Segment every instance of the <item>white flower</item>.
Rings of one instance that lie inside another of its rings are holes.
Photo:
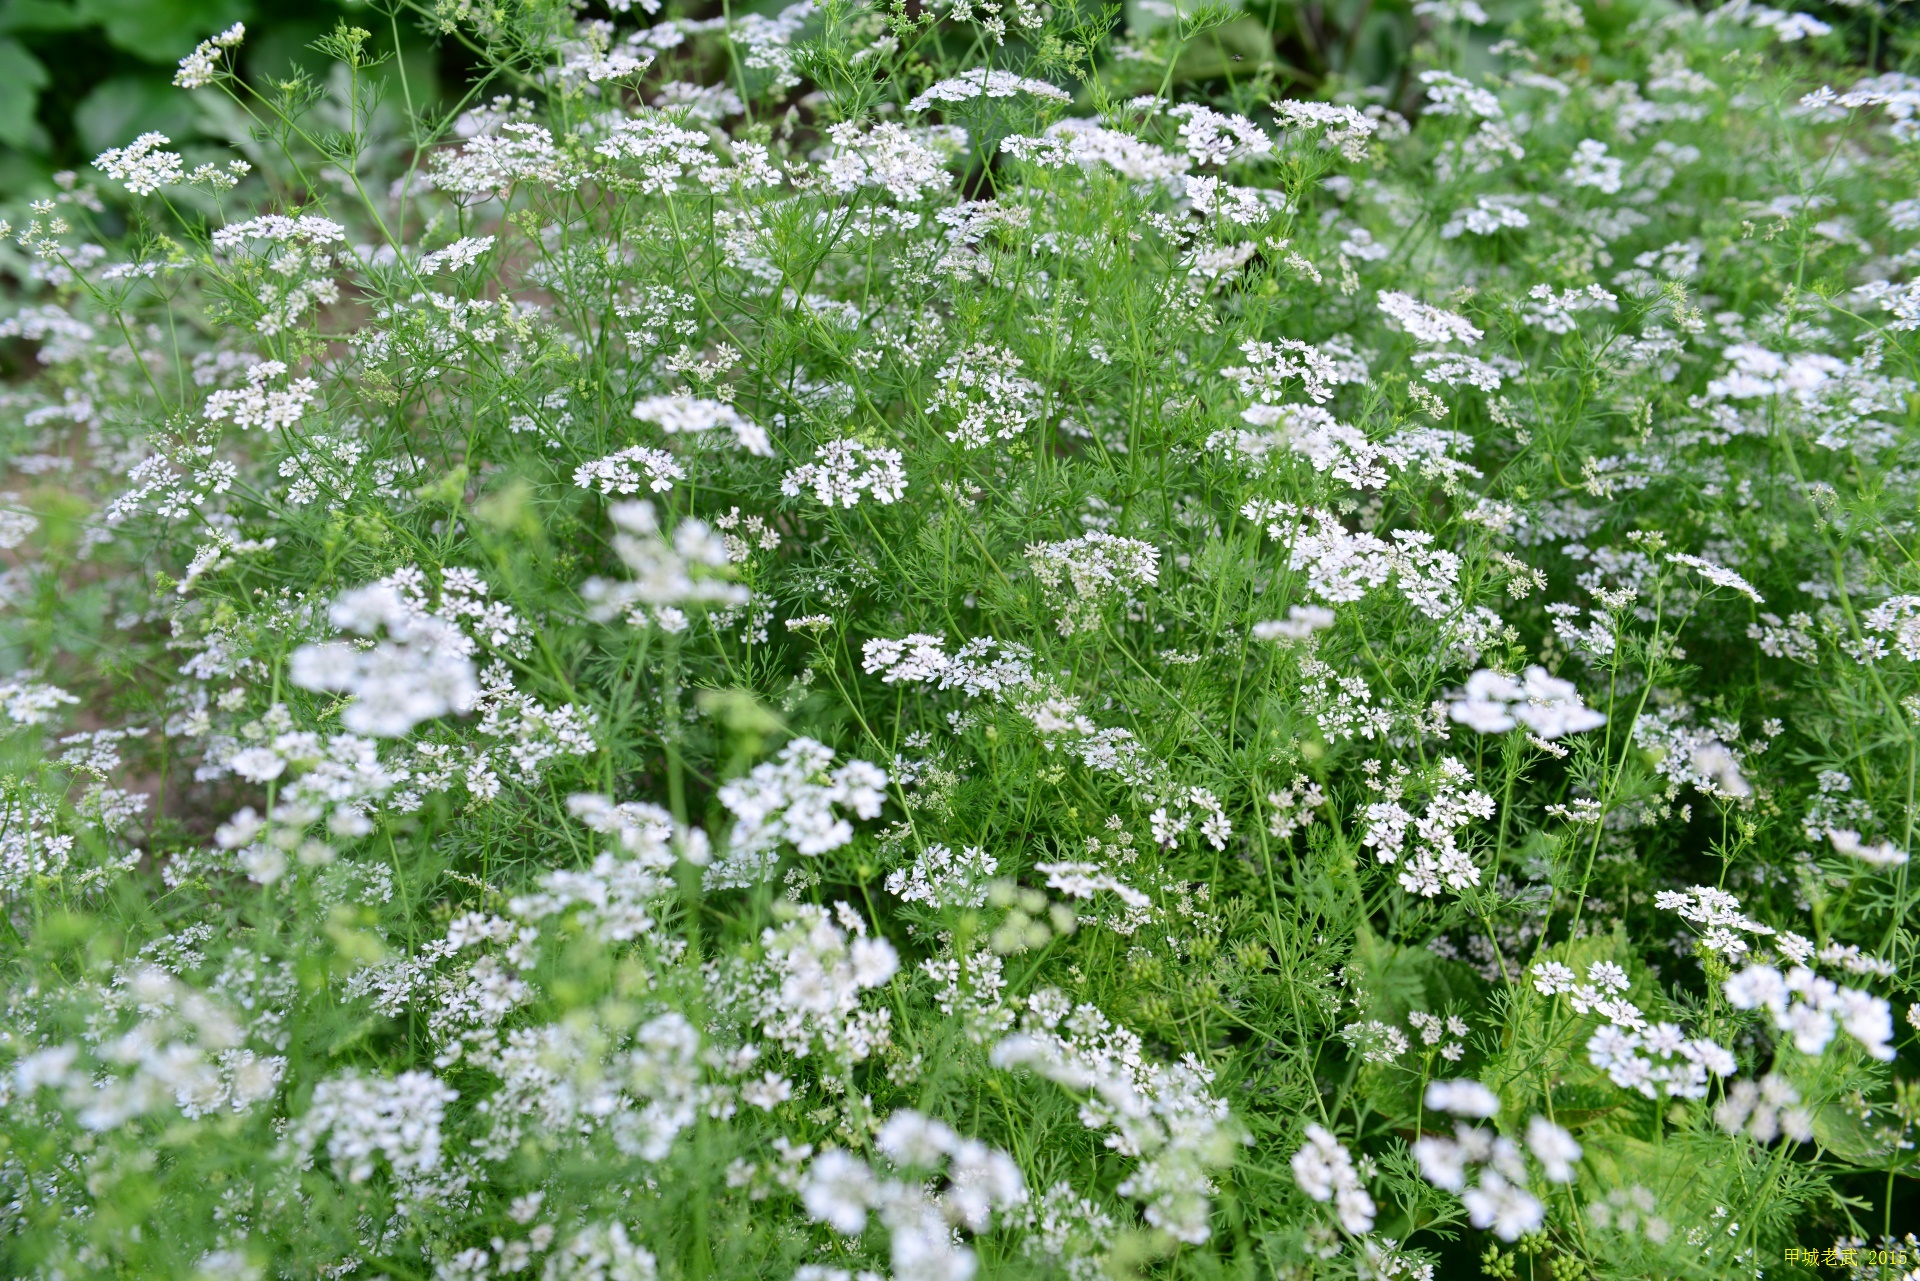
[[[1544,1221],[1544,1205],[1525,1188],[1512,1185],[1495,1170],[1482,1170],[1477,1186],[1461,1194],[1473,1227],[1491,1231],[1503,1240],[1510,1242],[1539,1229]]]
[[[1470,1160],[1467,1147],[1456,1140],[1434,1135],[1425,1135],[1414,1142],[1412,1151],[1419,1165],[1423,1178],[1437,1187],[1457,1194],[1464,1189],[1466,1173]]]
[[[898,969],[898,955],[892,944],[884,938],[855,939],[850,948],[850,959],[854,981],[862,988],[878,987],[889,981]]]
[[[1333,610],[1319,606],[1294,606],[1289,608],[1287,620],[1266,621],[1255,623],[1252,629],[1253,636],[1260,641],[1291,643],[1309,639],[1316,633],[1332,627],[1336,620]]]
[[[59,707],[79,705],[79,698],[56,686],[17,678],[0,683],[0,716],[16,725],[35,726],[48,723]]]
[[[238,427],[270,431],[292,427],[300,421],[317,394],[318,386],[313,378],[292,379],[283,389],[270,388],[269,380],[284,376],[289,371],[285,364],[275,359],[254,364],[246,371],[247,387],[240,389],[218,389],[208,396],[203,415],[208,422],[232,421]]]
[[[910,1109],[901,1109],[890,1116],[874,1139],[876,1146],[899,1166],[929,1168],[936,1166],[942,1157],[954,1151],[960,1140],[950,1126]]]
[[[968,846],[957,854],[948,845],[935,843],[918,853],[910,866],[890,873],[885,882],[886,890],[907,902],[921,902],[933,907],[982,906],[986,902],[988,881],[998,868],[998,861],[982,848]]]
[[[1099,605],[1107,598],[1132,586],[1152,586],[1158,582],[1159,550],[1148,542],[1094,531],[1074,540],[1028,545],[1026,556],[1049,601],[1062,612],[1057,625],[1063,637],[1100,627]]]
[[[884,505],[898,501],[907,490],[901,452],[844,438],[816,447],[816,461],[788,471],[781,481],[781,493],[793,497],[810,490],[818,501],[830,507],[853,508],[865,493]]]
[[[1484,336],[1482,331],[1464,317],[1452,312],[1430,306],[1403,292],[1382,290],[1377,293],[1379,309],[1419,343],[1429,346],[1441,346],[1456,342],[1471,344],[1477,342]]]
[[[682,395],[646,397],[633,405],[632,416],[636,419],[657,424],[669,435],[684,434],[699,435],[718,430],[730,431],[740,449],[755,456],[770,457],[773,453],[771,442],[764,428],[741,415],[733,406],[724,402]]]
[[[179,183],[183,177],[182,159],[179,155],[157,149],[171,142],[165,134],[150,132],[141,135],[126,147],[109,149],[95,158],[94,166],[111,178],[120,182],[135,195],[150,195],[162,186]]]
[[[810,1218],[827,1224],[844,1235],[857,1235],[865,1229],[869,1210],[877,1190],[872,1173],[866,1163],[839,1148],[828,1148],[813,1160],[802,1179],[799,1192]]]
[[[769,1069],[759,1080],[747,1082],[741,1086],[741,1097],[746,1102],[765,1111],[770,1111],[793,1097],[793,1087],[788,1079]]]
[[[1756,604],[1765,603],[1755,589],[1738,573],[1698,556],[1677,553],[1668,555],[1669,562],[1694,569],[1715,585],[1729,588],[1746,596]]]
[[[420,721],[473,709],[480,692],[471,656],[476,647],[452,622],[427,612],[421,602],[403,593],[389,580],[347,592],[335,600],[330,613],[335,626],[367,636],[384,630],[387,636],[368,649],[340,641],[303,645],[293,653],[288,679],[301,688],[342,693],[354,698],[341,712],[341,724],[355,732],[384,738],[405,735]]]
[[[548,1257],[542,1281],[655,1281],[658,1274],[657,1260],[651,1251],[633,1242],[623,1224],[612,1222],[591,1225],[577,1232]],[[537,1243],[541,1234],[551,1232],[551,1225],[542,1224],[536,1227],[530,1239]],[[500,1275],[506,1272],[504,1251]]]
[[[1495,95],[1450,72],[1430,69],[1421,73],[1418,80],[1427,88],[1428,113],[1436,116],[1466,114],[1493,120],[1501,118],[1504,113]]]
[[[251,782],[264,783],[280,776],[286,765],[285,759],[268,747],[252,747],[235,754],[228,762],[229,766],[235,773]]]
[[[706,883],[713,888],[757,884],[768,869],[769,853],[785,841],[803,855],[818,856],[853,840],[852,822],[838,811],[843,808],[860,818],[876,818],[886,798],[887,773],[866,761],[852,760],[834,769],[835,752],[814,740],[802,737],[789,741],[775,761],[765,762],[719,788],[718,799],[737,820],[729,836],[726,855],[706,871]]]
[[[1542,1167],[1546,1178],[1550,1181],[1560,1183],[1570,1182],[1574,1176],[1573,1164],[1582,1158],[1582,1147],[1569,1133],[1544,1116],[1536,1115],[1530,1118],[1526,1134],[1527,1146]]]
[[[1909,860],[1908,852],[1899,849],[1889,841],[1883,841],[1876,845],[1870,845],[1863,841],[1859,833],[1850,829],[1829,829],[1828,835],[1836,852],[1853,857],[1875,868],[1887,868],[1905,865]]]
[[[441,1162],[441,1127],[447,1106],[459,1093],[425,1071],[409,1071],[392,1078],[368,1077],[355,1070],[318,1082],[307,1111],[294,1125],[287,1141],[296,1150],[305,1151],[322,1139],[336,1170],[351,1183],[363,1183],[373,1175],[376,1157],[384,1158],[395,1175],[404,1178],[432,1173]]]
[[[1448,707],[1451,719],[1483,733],[1501,733],[1522,724],[1541,738],[1549,740],[1597,728],[1607,722],[1604,714],[1586,707],[1573,683],[1552,676],[1539,666],[1528,667],[1521,681],[1485,668],[1471,674],[1464,690]]]
[[[984,96],[990,99],[1003,99],[1022,93],[1050,103],[1066,104],[1072,101],[1071,95],[1050,83],[1017,76],[1004,70],[974,68],[963,72],[960,76],[936,82],[909,102],[908,111],[921,113],[936,103],[957,104]]]
[[[236,862],[252,881],[262,885],[271,885],[278,881],[286,872],[288,865],[287,854],[275,845],[254,844],[240,851],[236,857]]]
[[[1378,123],[1353,106],[1332,104],[1302,99],[1285,99],[1271,104],[1274,113],[1284,127],[1301,130],[1324,130],[1323,145],[1340,151],[1347,160],[1356,162],[1365,159],[1367,141],[1378,128]]]
[[[847,121],[829,128],[831,145],[821,166],[822,175],[833,190],[845,196],[864,186],[884,188],[893,199],[905,205],[951,186],[951,176],[944,170],[942,157],[900,124],[880,121],[864,132],[859,121]]]
[[[641,446],[631,446],[616,453],[581,465],[575,470],[573,478],[575,485],[608,495],[637,493],[643,484],[654,493],[666,492],[672,489],[674,480],[685,480],[686,472],[679,462],[663,451]]]
[[[1425,1106],[1430,1109],[1460,1116],[1487,1118],[1497,1114],[1500,1107],[1498,1096],[1480,1082],[1469,1079],[1436,1080],[1429,1083],[1424,1096]]]
[[[1352,1235],[1361,1237],[1372,1230],[1376,1206],[1361,1183],[1350,1154],[1329,1131],[1315,1123],[1309,1123],[1305,1130],[1306,1143],[1292,1156],[1291,1164],[1296,1182],[1309,1197],[1320,1202],[1334,1201],[1343,1228]]]
[[[217,77],[221,55],[227,50],[236,47],[243,41],[245,34],[244,23],[235,23],[220,34],[199,43],[193,52],[179,61],[176,75],[173,82],[176,87],[194,89],[210,84]]]
[[[495,243],[493,235],[475,238],[464,238],[456,241],[444,248],[425,255],[420,259],[416,267],[418,274],[424,276],[443,271],[458,272],[478,261]]]
[[[741,605],[751,598],[746,586],[722,578],[730,563],[726,542],[702,521],[692,518],[682,519],[674,529],[671,544],[662,536],[651,501],[643,500],[613,504],[608,513],[620,532],[614,537],[614,549],[633,576],[625,582],[592,577],[582,586],[581,595],[592,604],[589,617],[604,621],[623,615],[636,627],[657,623],[665,630],[681,630],[687,620],[677,607],[684,604]]]
[[[1620,158],[1609,156],[1607,144],[1590,138],[1578,144],[1570,167],[1561,177],[1571,187],[1596,189],[1605,194],[1615,194],[1621,190],[1624,163]]]
[[[1862,1045],[1869,1055],[1884,1062],[1895,1058],[1891,1009],[1887,1002],[1864,991],[1842,987],[1799,964],[1784,975],[1772,965],[1752,965],[1724,980],[1723,993],[1736,1009],[1767,1009],[1777,1030],[1789,1034],[1799,1052],[1818,1056],[1832,1040],[1836,1015],[1847,1033]]]

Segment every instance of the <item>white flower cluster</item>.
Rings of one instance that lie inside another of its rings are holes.
[[[1234,113],[1221,113],[1196,103],[1179,103],[1168,109],[1168,115],[1181,120],[1179,135],[1194,163],[1204,165],[1217,165],[1263,158],[1272,154],[1273,141],[1256,125],[1245,117]]]
[[[1909,854],[1886,839],[1874,845],[1864,840],[1859,832],[1849,829],[1830,829],[1827,833],[1836,852],[1856,859],[1875,869],[1888,869],[1906,865],[1909,861]]]
[[[1888,1002],[1862,990],[1841,986],[1802,965],[1793,965],[1784,975],[1773,965],[1754,964],[1726,979],[1722,988],[1730,1004],[1741,1010],[1765,1009],[1777,1031],[1790,1035],[1797,1050],[1814,1057],[1823,1053],[1834,1038],[1836,1021],[1871,1057],[1884,1062],[1894,1059],[1892,1014]]]
[[[1482,733],[1503,733],[1521,724],[1546,741],[1596,728],[1606,724],[1606,715],[1586,707],[1573,683],[1552,676],[1539,666],[1528,667],[1520,680],[1485,668],[1471,674],[1462,694],[1448,706],[1450,719]]]
[[[1272,104],[1273,112],[1283,127],[1303,131],[1322,131],[1321,146],[1339,150],[1345,159],[1358,163],[1366,158],[1368,141],[1378,129],[1378,122],[1354,107],[1307,100],[1282,100]]]
[[[1483,331],[1459,314],[1428,305],[1403,292],[1382,290],[1377,292],[1378,308],[1417,342],[1426,346],[1445,346],[1456,342],[1464,344],[1476,343],[1484,336]]]
[[[1318,606],[1290,606],[1286,620],[1263,620],[1254,624],[1251,633],[1256,640],[1287,645],[1310,642],[1314,636],[1335,626],[1336,618],[1333,610]]]
[[[53,719],[60,707],[78,705],[80,701],[76,696],[54,685],[16,677],[0,683],[0,716],[17,726],[35,726],[47,724]]]
[[[1691,1099],[1704,1097],[1709,1087],[1709,1075],[1724,1077],[1735,1071],[1732,1053],[1706,1037],[1689,1038],[1673,1023],[1650,1024],[1640,1009],[1624,995],[1632,984],[1623,968],[1611,961],[1595,961],[1588,966],[1588,983],[1579,983],[1570,967],[1559,961],[1541,961],[1532,967],[1534,989],[1544,996],[1566,995],[1576,1015],[1585,1016],[1596,1011],[1608,1021],[1591,1035],[1587,1043],[1589,1061],[1622,1088],[1634,1089],[1651,1100],[1660,1086],[1669,1097]]]
[[[863,671],[879,675],[884,683],[926,684],[941,690],[960,689],[970,696],[988,695],[998,698],[1016,691],[1031,691],[1039,684],[1031,667],[1032,651],[1019,643],[982,638],[964,642],[952,656],[945,652],[945,636],[918,632],[900,639],[876,638],[863,643]]]
[[[1608,154],[1609,150],[1607,143],[1587,138],[1577,145],[1568,170],[1562,175],[1562,179],[1569,187],[1594,189],[1604,194],[1616,194],[1622,189],[1624,161]]]
[[[587,171],[559,148],[549,130],[529,121],[502,121],[493,129],[468,137],[457,150],[443,149],[432,152],[432,185],[442,191],[474,201],[501,197],[523,182],[564,192],[573,190],[587,177]]]
[[[1418,530],[1393,530],[1388,541],[1367,532],[1350,533],[1332,510],[1316,507],[1299,507],[1288,502],[1256,499],[1242,507],[1244,517],[1265,523],[1267,536],[1289,547],[1289,569],[1307,571],[1307,589],[1332,605],[1357,601],[1392,578],[1406,600],[1428,618],[1444,621],[1459,612],[1458,583],[1462,560],[1456,552],[1435,545],[1434,536]]]
[[[659,900],[675,887],[670,872],[680,858],[699,866],[710,859],[704,833],[696,829],[682,831],[665,809],[643,802],[616,803],[599,794],[576,794],[568,799],[568,810],[588,828],[611,837],[610,846],[597,855],[591,865],[583,870],[557,869],[542,874],[539,893],[516,897],[508,905],[512,915],[534,922],[580,906],[579,923],[608,942],[625,942],[643,936],[655,926]]]
[[[1707,730],[1688,723],[1687,708],[1647,708],[1633,723],[1633,736],[1637,743],[1659,755],[1657,769],[1676,784],[1692,786],[1709,795],[1732,801],[1747,801],[1754,793],[1746,777],[1747,768],[1742,753],[1728,739],[1738,737],[1738,726],[1716,723]]]
[[[1089,1093],[1080,1111],[1083,1124],[1093,1129],[1111,1129],[1106,1145],[1123,1156],[1138,1158],[1138,1163],[1118,1191],[1144,1203],[1147,1221],[1183,1241],[1198,1244],[1211,1236],[1209,1197],[1214,1188],[1206,1172],[1229,1161],[1238,1138],[1224,1102],[1211,1093],[1212,1072],[1189,1055],[1177,1064],[1158,1064],[1145,1058],[1140,1038],[1087,1003],[1075,1006],[1056,989],[1042,989],[1031,996],[1019,1032],[998,1042],[990,1060],[999,1068],[1027,1067],[1072,1090]]]
[[[344,242],[348,233],[344,225],[319,215],[309,214],[295,216],[269,214],[220,228],[212,234],[212,245],[217,254],[229,255],[255,241],[265,241],[271,244],[295,244],[316,248]]]
[[[1578,328],[1577,313],[1595,310],[1613,312],[1619,311],[1616,296],[1596,284],[1581,289],[1569,288],[1556,293],[1550,285],[1542,284],[1533,287],[1528,294],[1529,301],[1522,309],[1522,316],[1526,323],[1550,334],[1562,335],[1572,333]]]
[[[912,1172],[914,1177],[889,1177],[859,1157],[831,1146],[813,1158],[797,1189],[809,1216],[850,1238],[863,1232],[871,1212],[888,1228],[894,1281],[969,1281],[978,1266],[972,1251],[955,1239],[955,1227],[978,1235],[991,1229],[995,1212],[1005,1213],[1027,1203],[1026,1187],[1017,1166],[1007,1155],[975,1139],[961,1137],[949,1126],[909,1108],[891,1114],[875,1136],[875,1145],[898,1172]],[[929,1196],[928,1174],[944,1175],[944,1187]]]
[[[1618,1020],[1598,1028],[1587,1041],[1588,1058],[1594,1067],[1606,1072],[1615,1085],[1653,1099],[1659,1091],[1673,1098],[1696,1099],[1705,1097],[1710,1087],[1709,1076],[1728,1076],[1736,1069],[1732,1053],[1708,1038],[1689,1038],[1675,1025],[1666,1021],[1648,1026],[1624,1000],[1601,1001],[1597,1007]]]
[[[670,453],[645,446],[635,445],[578,466],[573,475],[574,485],[608,495],[638,493],[643,485],[655,494],[670,491],[675,481],[686,479],[686,470]]]
[[[781,493],[794,498],[809,490],[818,501],[830,507],[854,508],[865,493],[884,506],[898,501],[907,490],[902,454],[897,450],[863,443],[853,439],[840,439],[815,447],[816,461],[787,471],[781,481]]]
[[[904,902],[919,902],[935,908],[964,906],[979,907],[986,903],[988,879],[998,870],[998,861],[981,847],[967,846],[957,853],[946,845],[935,843],[919,851],[910,865],[892,872],[886,877],[885,888]]]
[[[505,1160],[532,1134],[571,1137],[576,1142],[595,1132],[607,1134],[620,1152],[650,1163],[667,1158],[678,1136],[694,1124],[703,1106],[712,1116],[725,1116],[732,1106],[724,1088],[705,1085],[700,1035],[683,1014],[672,1010],[644,1020],[628,1037],[566,1023],[514,1028],[498,1044],[485,1037],[467,1056],[467,1061],[497,1077],[501,1086],[476,1106],[490,1127],[477,1146],[492,1160]]]
[[[428,610],[418,580],[398,577],[349,591],[334,601],[328,615],[334,627],[366,637],[386,633],[369,648],[341,640],[303,645],[292,656],[289,679],[300,688],[341,693],[353,699],[341,712],[341,723],[356,733],[382,737],[402,737],[421,721],[473,709],[481,693],[473,663],[474,642],[449,618]]]
[[[232,421],[237,427],[271,431],[291,428],[300,421],[318,393],[317,381],[308,377],[293,379],[282,390],[269,387],[268,380],[285,376],[289,369],[282,361],[268,360],[251,365],[246,372],[247,385],[243,388],[216,390],[210,393],[203,411],[204,418],[210,422]]]
[[[1725,587],[1743,595],[1756,604],[1764,603],[1757,591],[1738,573],[1707,559],[1689,554],[1668,554],[1669,562],[1693,569],[1716,586]]]
[[[1247,340],[1240,345],[1250,364],[1221,368],[1221,375],[1236,380],[1242,395],[1265,404],[1279,403],[1289,384],[1297,380],[1305,394],[1319,404],[1331,400],[1338,385],[1366,381],[1366,365],[1349,351],[1332,344],[1315,345],[1298,339],[1282,338],[1270,342]]]
[[[1365,806],[1363,817],[1368,826],[1361,839],[1383,865],[1402,864],[1397,880],[1407,892],[1430,898],[1438,896],[1444,888],[1459,891],[1481,884],[1481,870],[1459,843],[1460,831],[1474,820],[1491,818],[1496,808],[1491,796],[1471,786],[1471,771],[1454,757],[1441,759],[1424,811],[1418,818],[1402,804],[1409,777],[1400,772],[1383,781],[1369,779],[1383,793],[1383,799]],[[1412,828],[1418,842],[1408,850],[1408,829]]]
[[[1342,1228],[1352,1236],[1362,1236],[1372,1231],[1377,1207],[1361,1180],[1350,1154],[1333,1134],[1317,1123],[1309,1123],[1304,1132],[1306,1141],[1290,1160],[1295,1182],[1313,1201],[1333,1203]]]
[[[1733,1083],[1713,1111],[1714,1122],[1729,1135],[1745,1134],[1760,1144],[1766,1144],[1783,1135],[1797,1143],[1811,1142],[1815,1136],[1812,1110],[1803,1106],[1800,1093],[1787,1079],[1776,1072],[1769,1072],[1758,1082],[1743,1080]]]
[[[1425,86],[1429,105],[1427,111],[1434,115],[1469,115],[1489,119],[1499,119],[1505,114],[1496,95],[1450,72],[1434,70],[1420,72],[1419,81]]]
[[[956,416],[958,421],[946,438],[969,449],[982,448],[994,439],[1013,439],[1042,417],[1043,394],[1040,385],[1017,373],[1024,363],[1008,349],[990,344],[974,344],[954,354],[935,373],[938,389],[927,407],[932,411]]]
[[[764,428],[748,419],[729,403],[679,394],[643,398],[633,405],[632,415],[635,419],[657,424],[669,435],[699,435],[722,430],[730,432],[739,448],[753,456],[770,457],[773,453],[772,445]]]
[[[1893,596],[1861,612],[1860,619],[1863,630],[1893,637],[1893,649],[1908,662],[1920,662],[1920,596],[1903,594]]]
[[[459,272],[477,263],[493,246],[496,237],[490,236],[462,238],[443,248],[423,255],[414,268],[421,277],[443,272]]]
[[[148,131],[124,147],[107,149],[94,160],[94,166],[109,177],[121,183],[134,195],[150,195],[161,187],[180,183],[184,176],[180,155],[159,149],[171,143],[168,135]]]
[[[717,172],[707,134],[686,128],[662,112],[642,109],[640,114],[631,118],[615,117],[610,133],[594,145],[595,154],[613,161],[627,161],[642,194],[669,194],[681,190],[680,183],[690,169],[698,173]]]
[[[1545,1205],[1530,1191],[1531,1173],[1519,1145],[1485,1127],[1456,1123],[1453,1138],[1430,1134],[1415,1141],[1412,1150],[1424,1177],[1436,1186],[1459,1195],[1473,1225],[1510,1242],[1540,1229],[1545,1220]],[[1525,1136],[1527,1146],[1548,1182],[1569,1183],[1574,1177],[1574,1165],[1582,1156],[1582,1147],[1570,1134],[1545,1116],[1530,1117]],[[1499,1112],[1499,1100],[1480,1083],[1472,1081],[1434,1081],[1427,1087],[1426,1107],[1468,1117],[1491,1118]],[[1473,1187],[1467,1187],[1467,1172],[1477,1166],[1480,1171]]]
[[[889,1045],[892,1010],[864,1008],[861,994],[885,986],[899,970],[898,953],[884,937],[868,937],[865,920],[844,903],[837,903],[833,912],[813,904],[794,905],[785,923],[762,931],[759,960],[726,962],[714,972],[716,999],[797,1057],[817,1051],[842,1066],[862,1061]]]
[[[908,103],[908,111],[921,112],[936,104],[959,104],[979,98],[1004,99],[1023,93],[1045,102],[1064,104],[1072,102],[1072,96],[1052,84],[997,69],[989,70],[976,68],[963,72],[960,76],[935,82]]]
[[[542,1274],[542,1281],[657,1281],[657,1258],[650,1250],[632,1241],[625,1226],[615,1222],[592,1225],[577,1232],[549,1257]],[[503,1250],[501,1272],[508,1271],[507,1258]]]
[[[1407,428],[1376,444],[1357,428],[1337,421],[1328,411],[1316,405],[1262,404],[1252,405],[1241,413],[1242,420],[1258,430],[1219,431],[1208,438],[1208,449],[1235,453],[1253,460],[1256,472],[1268,469],[1283,449],[1308,460],[1316,471],[1358,489],[1383,489],[1389,482],[1388,468],[1401,472],[1415,470],[1423,477],[1441,479],[1444,485],[1481,474],[1476,468],[1450,455],[1471,445],[1461,434],[1427,427]],[[1473,358],[1442,354],[1447,361],[1467,361]],[[1427,369],[1431,381],[1437,370]]]
[[[615,552],[631,572],[631,579],[617,581],[594,577],[582,584],[581,596],[590,603],[590,616],[602,622],[621,616],[634,626],[656,625],[669,632],[684,631],[688,621],[679,606],[689,604],[742,605],[750,598],[748,589],[723,577],[731,565],[725,542],[698,518],[683,519],[675,526],[671,543],[662,537],[653,505],[645,499],[615,504],[608,513],[619,531],[613,541]]]
[[[1725,375],[1708,383],[1707,396],[1717,399],[1747,400],[1778,396],[1785,396],[1804,403],[1811,402],[1832,377],[1845,369],[1844,362],[1816,351],[1784,355],[1749,341],[1724,347],[1722,354],[1733,366]]]
[[[1152,907],[1152,898],[1092,862],[1039,862],[1033,869],[1047,877],[1046,886],[1074,899],[1089,900],[1104,892],[1114,894],[1134,917]],[[1123,925],[1129,917],[1121,917]]]
[[[1051,606],[1058,612],[1057,628],[1063,637],[1101,628],[1100,606],[1113,592],[1127,593],[1131,586],[1151,587],[1159,581],[1159,552],[1151,543],[1094,531],[1073,540],[1029,545],[1026,557]]]
[[[818,856],[853,840],[852,822],[840,809],[867,820],[877,816],[886,798],[887,772],[858,758],[834,768],[835,751],[812,739],[801,737],[787,743],[774,761],[760,763],[747,774],[720,787],[717,798],[736,819],[721,857],[706,872],[708,888],[758,884],[770,871],[780,845],[789,844],[802,855]]]
[[[243,23],[235,23],[215,36],[200,42],[193,52],[180,60],[173,82],[176,87],[192,90],[214,83],[220,69],[220,59],[225,52],[237,47],[244,41],[245,27]]]
[[[1656,909],[1675,912],[1702,931],[1701,943],[1716,954],[1730,961],[1747,952],[1750,946],[1742,934],[1770,936],[1775,933],[1773,928],[1751,918],[1742,911],[1738,897],[1722,889],[1696,885],[1685,891],[1659,891],[1655,896]]]
[[[112,1003],[136,1015],[134,1023],[115,1034],[105,1022],[88,1035],[88,1049],[66,1041],[21,1053],[12,1070],[12,1085],[19,1097],[31,1098],[43,1089],[54,1091],[62,1108],[80,1128],[97,1134],[114,1130],[171,1105],[189,1120],[219,1114],[243,1114],[276,1095],[288,1061],[283,1056],[262,1056],[244,1045],[247,1031],[224,1002],[194,989],[156,966],[139,964],[119,974]]]
[[[383,1158],[394,1175],[401,1180],[417,1179],[436,1171],[442,1160],[442,1130],[447,1106],[459,1093],[430,1073],[412,1070],[387,1079],[351,1071],[322,1080],[316,1087],[308,1108],[286,1136],[289,1150],[303,1157],[322,1139],[336,1172],[350,1183],[363,1183],[373,1176],[376,1159]]]
[[[863,131],[859,121],[846,121],[829,129],[831,144],[820,173],[835,192],[848,195],[864,187],[880,187],[901,204],[912,204],[949,187],[953,180],[943,164],[943,157],[898,123],[880,122]]]
[[[1127,132],[1107,128],[1094,119],[1071,117],[1050,125],[1041,139],[1013,135],[1002,142],[1002,150],[1022,160],[1047,169],[1073,164],[1086,168],[1104,167],[1125,180],[1146,182],[1164,180],[1184,172],[1192,163],[1186,155],[1168,151]]]
[[[1443,239],[1454,239],[1465,233],[1481,236],[1493,236],[1504,230],[1522,230],[1532,225],[1531,217],[1518,206],[1524,198],[1517,196],[1480,196],[1473,205],[1456,210],[1441,227],[1440,234]]]

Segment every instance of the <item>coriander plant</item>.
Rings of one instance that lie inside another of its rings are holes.
[[[1815,17],[1748,4],[1510,5],[1500,31],[1473,0],[1421,0],[1428,35],[1400,84],[1304,86],[1271,60],[1187,74],[1235,11],[1080,0],[819,0],[695,19],[655,0],[397,0],[322,40],[329,77],[241,75],[237,25],[181,61],[176,83],[232,140],[203,154],[147,132],[14,213],[0,574],[0,959],[0,1254],[16,1277],[949,1281],[983,1278],[1689,1278],[1908,1274],[1916,1219],[1915,796],[1920,760],[1920,86]],[[480,71],[452,111],[432,110],[383,59],[406,30],[461,44]]]

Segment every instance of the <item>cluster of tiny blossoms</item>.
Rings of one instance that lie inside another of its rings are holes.
[[[1109,1276],[1329,1278],[1755,1276],[1811,1241],[1894,1233],[1920,1128],[1913,801],[1920,734],[1920,99],[1896,5],[1771,6],[1430,0],[1286,22],[1143,2],[1116,19],[1090,3],[485,5],[449,0],[415,14],[478,71],[473,94],[436,99],[378,34],[344,24],[314,44],[328,75],[269,68],[243,26],[189,33],[170,119],[5,208],[0,411],[0,946],[0,1237],[20,1278],[916,1281]]]

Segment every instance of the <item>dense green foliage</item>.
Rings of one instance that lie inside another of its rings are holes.
[[[22,265],[0,329],[23,368],[1,411],[0,956],[0,1247],[12,1276],[474,1278],[1406,1277],[1907,1276],[1916,1095],[1914,791],[1920,772],[1920,87],[1883,15],[1633,4],[1247,11],[833,1],[704,16],[449,0],[326,33],[313,71],[264,73],[238,25],[168,53],[196,132],[130,131],[7,228]],[[391,54],[417,32],[459,47],[474,80],[443,92]]]

